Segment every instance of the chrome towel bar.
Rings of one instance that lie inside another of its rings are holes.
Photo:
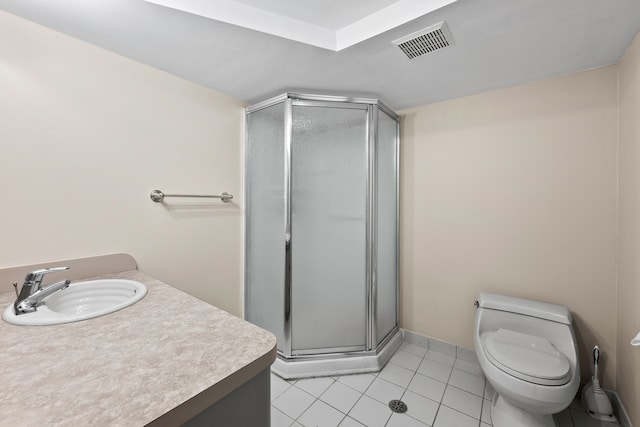
[[[203,195],[181,194],[166,194],[161,191],[156,189],[151,192],[150,195],[151,200],[155,202],[163,202],[165,197],[173,197],[196,198],[217,198],[222,200],[222,202],[226,203],[230,202],[233,197],[231,194],[224,192],[220,195]]]

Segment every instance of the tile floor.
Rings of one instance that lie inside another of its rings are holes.
[[[271,378],[271,396],[272,402],[271,427],[425,427],[484,427],[491,426],[490,403],[494,392],[483,376],[481,369],[473,357],[467,357],[463,360],[409,343],[405,341],[385,368],[377,374],[364,374],[304,379],[287,381],[273,374]],[[560,427],[574,427],[611,426],[611,423],[601,423],[588,416],[575,400],[570,407],[555,417]],[[408,405],[408,411],[404,414],[392,413],[387,404],[393,399],[400,399]]]

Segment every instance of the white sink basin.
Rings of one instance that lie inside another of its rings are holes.
[[[71,283],[68,288],[56,292],[43,300],[35,312],[18,315],[14,313],[13,302],[4,312],[2,317],[6,322],[17,325],[50,325],[80,321],[111,313],[134,304],[146,295],[147,289],[145,285],[136,281],[120,279],[103,279],[77,282]]]

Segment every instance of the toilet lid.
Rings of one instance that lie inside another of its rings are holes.
[[[491,333],[485,334],[483,342],[488,359],[497,367],[509,374],[526,381],[542,385],[562,385],[568,383],[571,377],[569,360],[561,353],[546,339],[505,329],[500,329]]]

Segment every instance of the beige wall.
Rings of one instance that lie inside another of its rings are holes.
[[[616,313],[616,155],[617,133],[617,66],[602,68],[402,111],[401,221],[401,326],[422,334],[472,348],[472,329],[475,311],[473,303],[479,291],[487,291],[569,305],[573,314],[582,355],[583,381],[591,376],[590,356],[593,345],[597,343],[603,351],[601,370],[604,387],[615,389]]]
[[[219,307],[237,314],[241,313],[241,140],[242,104],[236,100],[10,15],[0,11],[0,225],[0,267],[4,267],[118,252],[130,253],[137,259],[140,269]],[[169,207],[149,201],[149,191],[156,188],[169,192],[212,193],[226,191],[236,195],[233,205],[225,205],[218,201]]]
[[[618,363],[617,367],[618,391],[628,411],[634,425],[640,425],[640,348],[630,346],[630,341],[640,330],[640,271],[639,267],[640,253],[640,69],[640,33],[624,55],[619,67],[619,100],[620,104],[619,133],[619,243],[618,250],[619,256],[617,346]]]

